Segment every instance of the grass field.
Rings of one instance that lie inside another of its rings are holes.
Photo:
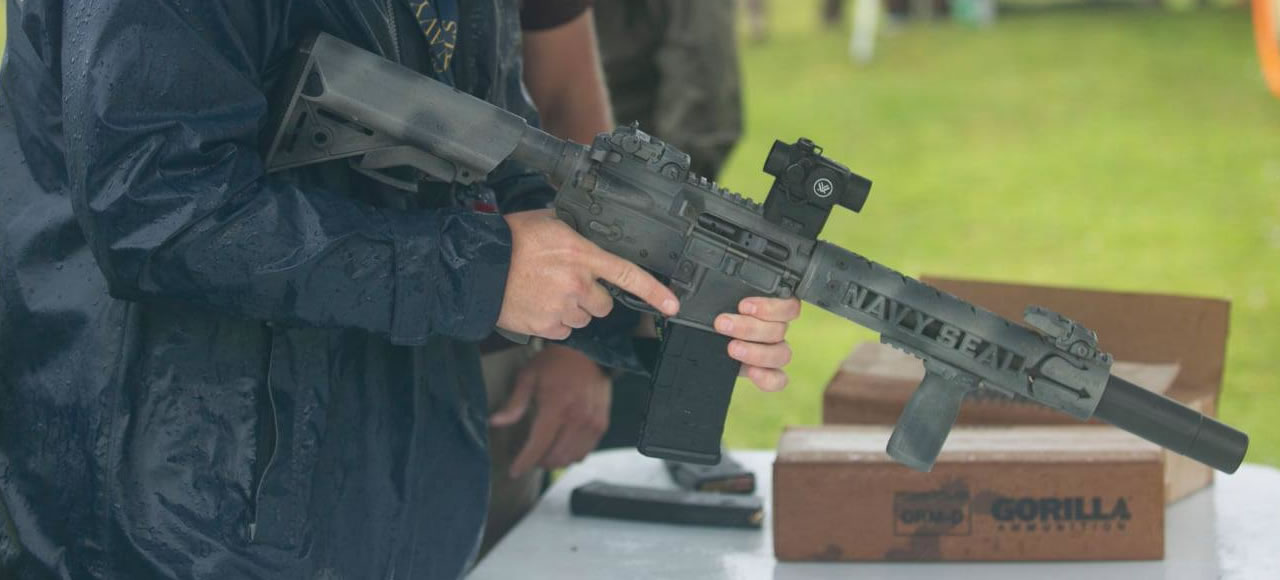
[[[1018,13],[1004,18],[992,29],[976,30],[944,24],[908,27],[881,38],[877,60],[870,67],[854,67],[845,56],[845,36],[817,28],[816,2],[775,2],[770,43],[743,47],[748,132],[721,181],[743,193],[765,192],[770,180],[758,170],[773,138],[812,137],[832,156],[876,181],[875,191],[862,215],[836,214],[826,229],[827,238],[909,274],[930,273],[1000,280],[1227,297],[1234,303],[1221,416],[1254,435],[1249,460],[1280,465],[1280,384],[1276,380],[1280,342],[1280,102],[1266,95],[1253,57],[1247,11],[1240,9],[1174,13],[1148,9],[1099,9]],[[730,445],[769,448],[785,425],[818,423],[821,388],[853,345],[874,336],[811,307],[790,333],[797,354],[790,368],[793,386],[778,395],[739,388],[727,429]]]
[[[773,2],[772,36],[766,45],[742,45],[748,130],[721,182],[759,197],[771,181],[759,169],[772,140],[808,136],[825,147],[826,153],[876,181],[873,194],[861,215],[836,214],[825,230],[826,238],[912,275],[929,273],[985,279],[1222,297],[1232,300],[1231,331],[1221,417],[1253,434],[1249,461],[1280,465],[1280,359],[1280,103],[1266,94],[1253,56],[1247,9],[1171,13],[1155,9],[1087,9],[1019,12],[982,31],[942,23],[907,27],[881,37],[874,64],[857,68],[846,58],[846,36],[817,27],[816,2]],[[819,422],[821,389],[854,344],[877,337],[818,309],[810,307],[789,334],[797,354],[789,368],[794,383],[782,394],[762,394],[740,384],[729,421],[728,442],[737,446],[772,447],[783,425]]]

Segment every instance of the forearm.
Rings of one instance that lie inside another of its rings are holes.
[[[103,204],[95,203],[112,196],[113,188],[107,183],[76,190],[78,214],[100,267],[110,282],[113,296],[136,301],[177,301],[242,317],[288,325],[354,328],[381,335],[398,344],[421,344],[433,334],[475,340],[487,334],[498,318],[510,256],[510,234],[501,218],[457,210],[441,210],[410,213],[371,207],[348,199],[346,195],[267,183],[220,203],[206,214],[171,221],[161,214],[159,198],[180,199],[200,186],[193,180],[180,180],[172,189],[139,184],[129,189],[140,199]]]
[[[526,33],[524,39],[524,69],[527,86],[541,117],[543,127],[554,135],[581,143],[590,143],[598,133],[610,130],[613,125],[607,90],[604,85],[591,11],[590,8],[566,24],[552,29]]]

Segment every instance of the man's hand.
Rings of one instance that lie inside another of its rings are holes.
[[[748,378],[764,391],[779,391],[787,385],[788,378],[782,367],[791,361],[792,352],[785,340],[788,323],[800,316],[801,302],[796,298],[784,299],[752,297],[742,300],[738,306],[739,314],[722,314],[715,319],[715,328],[719,333],[734,338],[727,347],[730,357],[743,363],[739,374]]]
[[[578,351],[560,345],[547,345],[519,372],[508,403],[490,418],[494,427],[506,427],[518,422],[533,404],[536,413],[528,439],[510,467],[509,477],[518,477],[536,465],[549,469],[564,467],[580,460],[595,448],[608,426],[611,397],[611,382],[597,364]]]
[[[512,260],[498,323],[503,330],[558,340],[566,338],[573,329],[585,327],[593,317],[603,317],[612,310],[613,297],[596,280],[604,280],[636,296],[664,314],[673,315],[680,307],[674,294],[646,271],[632,263],[604,251],[557,219],[549,209],[506,214],[513,241]]]

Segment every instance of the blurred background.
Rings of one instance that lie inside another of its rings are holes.
[[[1248,461],[1280,465],[1280,138],[1280,100],[1267,91],[1256,53],[1249,5],[1001,1],[994,21],[935,11],[933,19],[880,19],[872,60],[859,64],[849,54],[853,0],[838,25],[822,25],[826,0],[766,1],[767,33],[757,36],[741,10],[739,32],[746,130],[720,178],[728,186],[762,199],[772,179],[759,170],[772,142],[806,136],[823,146],[828,154],[876,183],[861,214],[836,211],[823,237],[906,273],[1227,298],[1232,304],[1221,418],[1253,435]],[[855,344],[878,337],[811,306],[789,334],[795,350],[791,387],[779,394],[760,393],[744,384],[737,390],[727,428],[729,446],[773,447],[783,425],[820,423],[820,391]]]
[[[833,158],[875,181],[871,198],[858,216],[837,210],[823,237],[911,275],[929,274],[1053,285],[1222,297],[1233,303],[1221,417],[1254,436],[1248,461],[1280,465],[1280,112],[1280,100],[1267,91],[1255,49],[1250,8],[1246,4],[1069,2],[955,0],[950,13],[943,2],[893,1],[892,10],[921,18],[878,17],[872,34],[866,14],[850,0],[829,24],[827,0],[759,1],[765,17],[752,21],[741,8],[737,27],[745,114],[745,131],[719,178],[723,184],[761,200],[772,180],[759,170],[774,139],[812,138]],[[729,446],[771,448],[785,425],[820,423],[821,390],[854,345],[877,337],[815,308],[808,308],[790,334],[796,354],[787,391],[769,395],[740,384],[728,423]],[[849,50],[855,26],[864,32],[856,59]]]

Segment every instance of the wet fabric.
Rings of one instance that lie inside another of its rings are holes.
[[[8,0],[8,43],[0,78],[0,578],[27,580],[54,578],[453,578],[462,574],[478,543],[487,502],[486,403],[474,342],[489,333],[498,315],[510,254],[510,234],[501,217],[448,204],[450,185],[424,185],[420,195],[406,195],[350,172],[341,161],[264,177],[259,142],[275,86],[304,35],[320,29],[427,73],[433,71],[429,47],[406,0]],[[451,66],[457,87],[533,119],[520,79],[519,22],[516,0],[472,0],[458,5],[459,38]],[[508,163],[488,181],[504,212],[545,206],[553,194],[544,180]],[[609,346],[614,336],[587,333],[574,339]]]

